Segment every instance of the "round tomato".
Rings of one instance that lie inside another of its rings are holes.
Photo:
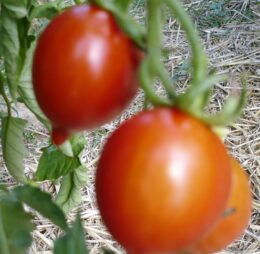
[[[205,238],[199,242],[191,253],[194,254],[208,254],[217,252],[224,248],[231,243],[243,233],[247,226],[250,218],[252,206],[252,199],[250,186],[247,175],[241,167],[238,162],[233,159],[231,160],[232,166],[232,177],[233,181],[231,191],[231,195],[228,203],[227,210],[227,214],[221,220],[210,232]]]
[[[231,186],[231,173],[229,157],[224,146],[218,137],[205,125],[198,120],[176,109],[164,108],[157,108],[140,113],[120,126],[108,140],[102,151],[96,174],[96,192],[99,209],[105,224],[115,239],[124,246],[128,253],[174,253],[183,249],[199,239],[215,224],[227,205]]]
[[[33,86],[37,100],[42,110],[50,120],[55,130],[57,135],[61,136],[67,132],[97,127],[110,120],[121,113],[136,93],[138,88],[137,79],[137,72],[140,59],[140,53],[133,42],[119,27],[114,18],[110,13],[95,6],[88,5],[74,6],[53,19],[49,24],[40,37],[35,52],[33,64]],[[57,134],[60,131],[61,135]]]

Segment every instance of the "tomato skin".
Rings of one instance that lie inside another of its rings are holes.
[[[227,209],[234,209],[234,212],[221,219],[217,225],[211,230],[209,234],[205,237],[195,246],[193,251],[190,252],[193,254],[207,254],[214,253],[223,249],[229,245],[243,233],[247,226],[249,222],[251,214],[252,204],[252,197],[250,185],[246,174],[237,161],[232,158],[231,160],[232,170],[232,177],[233,181],[231,191],[231,195],[228,204]]]
[[[231,179],[230,161],[224,146],[217,136],[206,126],[198,120],[175,109],[165,108],[157,108],[152,110],[143,112],[122,124],[112,135],[108,140],[102,151],[96,174],[96,192],[98,205],[104,222],[114,238],[130,253],[174,253],[182,250],[196,241],[212,227],[223,212],[226,206],[230,191]]]
[[[53,128],[52,130],[51,137],[53,144],[57,145],[58,146],[59,146],[65,142],[65,141],[69,139],[70,135],[70,133],[66,131],[67,130]]]
[[[42,110],[50,120],[54,128],[66,131],[74,131],[98,127],[104,123],[111,120],[116,116],[122,112],[136,93],[138,88],[137,75],[137,71],[140,60],[140,53],[132,41],[120,29],[112,15],[96,6],[88,5],[74,6],[53,19],[49,24],[40,37],[35,52],[33,64],[33,86],[37,100]]]

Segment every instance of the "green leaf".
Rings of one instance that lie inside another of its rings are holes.
[[[35,175],[35,179],[39,181],[48,180],[55,180],[62,176],[65,176],[76,169],[81,166],[81,162],[79,156],[81,152],[84,148],[86,141],[83,135],[75,135],[70,142],[72,147],[74,157],[69,156],[65,154],[62,150],[58,149],[56,146],[52,145],[42,149],[43,153],[39,161],[37,171]]]
[[[33,91],[32,84],[32,72],[31,74],[32,67],[32,63],[33,55],[35,47],[35,43],[32,43],[29,50],[27,51],[25,60],[21,74],[19,79],[18,92],[23,102],[35,115],[46,127],[50,129],[50,125],[49,122],[40,109],[37,102]]]
[[[14,101],[16,101],[17,95],[17,90],[20,73],[21,73],[25,59],[27,49],[30,47],[31,40],[32,36],[28,36],[28,32],[31,25],[27,18],[28,10],[31,4],[31,0],[22,0],[18,1],[14,0],[3,0],[2,8],[1,13],[1,20],[0,24],[1,36],[0,46],[4,60],[5,70],[7,78],[7,81],[11,95]]]
[[[19,35],[17,23],[17,20],[10,16],[8,11],[6,7],[2,6],[1,15],[1,42],[0,40],[3,56],[4,56],[5,70],[6,73],[8,86],[13,99],[16,100],[17,92],[17,81],[19,60],[20,46]]]
[[[7,196],[8,192],[8,190],[4,184],[0,184],[0,202],[1,200],[1,199],[5,198]]]
[[[32,217],[31,215],[25,212],[21,203],[17,201],[14,197],[6,195],[8,196],[0,200],[0,253],[7,254],[26,254],[27,250],[30,245],[32,241],[31,233],[35,228],[31,221]]]
[[[47,218],[51,220],[54,224],[58,225],[60,228],[65,229],[67,228],[67,225],[65,217],[63,213],[59,207],[53,202],[50,194],[48,193],[43,192],[38,188],[37,188],[27,185],[23,186],[20,186],[15,188],[13,191],[18,200],[19,200],[25,203],[29,206],[37,211]]]
[[[8,11],[12,17],[17,18],[22,18],[26,16],[28,11],[27,12],[27,7],[30,2],[30,0],[18,0],[20,1],[14,0],[2,0],[2,4]]]
[[[22,119],[18,118],[8,117],[4,117],[2,120],[2,130],[1,134],[2,134],[1,142],[2,140],[3,157],[8,170],[11,175],[19,182],[25,183],[27,180],[24,174],[23,161],[26,154],[26,149],[22,141],[24,128],[25,128],[26,121]]]
[[[70,141],[73,151],[73,152],[75,156],[79,156],[82,151],[84,148],[86,144],[86,140],[84,136],[82,135],[74,135]]]
[[[70,173],[63,178],[60,189],[56,197],[56,202],[62,209],[66,214],[72,209],[81,203],[81,194],[80,190],[81,188],[86,186],[88,177],[87,176],[87,169],[85,166],[81,166],[76,169],[76,170],[71,173]]]
[[[87,254],[88,252],[86,248],[84,233],[79,216],[77,216],[76,220],[70,229],[68,229],[65,233],[65,235],[56,240],[54,247],[54,254]]]
[[[63,154],[61,150],[58,149],[53,145],[50,146],[43,149],[43,153],[39,161],[37,171],[35,175],[35,179],[38,181],[49,180],[55,180],[59,178],[60,176],[64,176],[71,172],[77,168],[81,165],[80,159],[76,156],[77,157],[70,157]]]
[[[30,22],[31,21],[35,18],[44,18],[51,19],[59,13],[59,10],[56,3],[55,2],[53,3],[49,3],[42,5],[34,7],[30,13],[29,18]]]

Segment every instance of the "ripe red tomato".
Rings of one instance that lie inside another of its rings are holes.
[[[227,205],[231,186],[231,173],[229,157],[224,146],[217,136],[206,126],[198,120],[176,109],[164,108],[157,108],[149,111],[144,111],[126,122],[114,132],[105,145],[98,166],[96,176],[96,192],[99,209],[105,224],[115,239],[124,246],[128,253],[174,253],[182,250],[196,241],[215,224]]]
[[[231,191],[231,195],[228,203],[227,210],[232,211],[227,216],[223,217],[219,223],[215,226],[205,238],[199,242],[191,253],[194,254],[207,254],[214,253],[221,250],[231,243],[243,233],[248,224],[250,218],[252,206],[252,198],[250,186],[247,175],[241,167],[239,163],[233,159],[231,160],[232,166],[232,177],[233,181]]]
[[[65,133],[69,131],[79,130],[97,127],[112,119],[124,109],[136,93],[138,88],[137,79],[137,71],[140,60],[140,53],[130,38],[129,38],[121,31],[114,18],[110,13],[95,6],[88,5],[74,6],[53,19],[39,38],[34,57],[33,66],[33,85],[37,100],[42,110],[50,120],[56,132]]]

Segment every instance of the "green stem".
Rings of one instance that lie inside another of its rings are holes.
[[[131,0],[114,0],[114,4],[124,12],[126,12],[128,9],[129,3],[130,5]]]
[[[5,102],[6,103],[8,116],[9,116],[13,115],[11,113],[11,104],[5,92],[4,88],[4,84],[2,83],[2,79],[0,79],[0,93],[2,96]]]
[[[158,63],[156,72],[157,72],[158,75],[162,82],[162,86],[163,85],[165,89],[168,94],[169,98],[173,101],[175,100],[176,96],[175,92],[173,88],[173,84],[169,77],[167,72],[166,71],[164,67],[161,63]]]
[[[195,85],[199,85],[200,81],[203,80],[207,73],[207,58],[203,50],[197,31],[194,27],[192,22],[189,16],[186,12],[184,8],[180,3],[178,0],[164,0],[172,11],[174,15],[179,22],[186,33],[187,38],[191,47],[192,53],[193,76],[193,84]]]
[[[82,4],[80,0],[74,0],[75,4],[77,5]]]
[[[161,2],[157,0],[149,0],[148,3],[148,35],[147,39],[149,60],[149,66],[151,67],[152,73],[153,74],[158,75],[158,76],[161,80],[164,87],[169,96],[169,98],[174,99],[175,97],[175,93],[170,79],[161,62],[161,48],[162,44],[161,33],[161,26],[162,22],[161,15],[162,12],[161,7]]]
[[[149,58],[145,58],[147,59],[144,59],[139,69],[140,73],[139,72],[140,82],[141,86],[145,93],[146,99],[148,101],[152,104],[156,106],[162,106],[171,107],[172,105],[173,104],[169,101],[160,97],[156,93],[153,89],[151,80],[150,79],[149,62]]]
[[[109,1],[97,0],[91,0],[90,2],[97,5],[102,8],[112,13],[113,15],[116,19],[118,24],[121,28],[136,44],[140,49],[146,50],[146,36],[144,28],[139,24],[131,17],[128,15],[114,4]]]
[[[191,87],[188,91],[184,96],[188,99],[189,99],[191,103],[195,100],[193,99],[200,96],[211,89],[212,86],[216,83],[225,81],[227,78],[227,76],[223,75],[211,75],[213,76],[209,76],[202,81],[198,87]]]
[[[157,58],[157,56],[159,60],[161,56],[161,5],[160,1],[156,0],[149,0],[148,3],[148,38],[147,36],[148,42],[148,54],[154,55],[153,56],[153,58]]]

